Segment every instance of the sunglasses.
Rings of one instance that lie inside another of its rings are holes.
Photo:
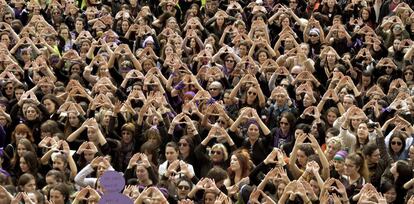
[[[403,74],[408,75],[413,75],[413,72],[406,72]]]
[[[215,155],[221,155],[222,153],[223,152],[219,151],[212,150],[211,153],[213,155],[217,154]]]
[[[183,190],[190,190],[190,187],[188,186],[180,185],[182,186],[177,186],[178,189]]]
[[[250,95],[257,95],[257,93],[250,91],[247,93]]]
[[[392,141],[391,143],[392,145],[396,145],[401,146],[402,144],[402,142],[396,141]]]
[[[179,146],[185,147],[189,145],[186,143],[179,143]]]

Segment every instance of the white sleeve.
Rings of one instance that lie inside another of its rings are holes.
[[[85,178],[89,175],[94,172],[94,169],[90,166],[92,165],[88,164],[75,176],[74,180],[76,184],[82,187],[86,187],[89,186],[93,188],[94,187],[97,180],[96,178]]]

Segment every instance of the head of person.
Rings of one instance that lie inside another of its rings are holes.
[[[63,183],[58,183],[50,188],[49,193],[49,200],[53,202],[55,204],[65,204],[69,201],[70,193],[68,187]]]
[[[31,152],[35,152],[35,150],[32,144],[32,142],[25,138],[23,138],[18,141],[16,149],[18,151],[16,151],[18,158],[20,158],[22,157],[24,153],[29,151]]]
[[[413,172],[411,167],[407,162],[402,160],[397,160],[399,161],[395,162],[391,165],[390,171],[394,178],[396,186],[401,186],[403,185],[413,177]]]
[[[334,157],[337,152],[342,148],[341,140],[335,137],[331,137],[333,138],[329,138],[326,142],[326,147],[325,154],[330,158]]]
[[[227,161],[228,157],[228,154],[227,149],[223,144],[219,143],[213,145],[209,154],[210,158],[210,160],[214,163],[221,163]]]
[[[42,124],[40,128],[41,132],[41,137],[42,139],[46,137],[54,137],[57,133],[61,133],[61,131],[57,122],[53,120],[48,120],[43,123]]]
[[[342,173],[344,172],[345,164],[345,160],[348,155],[348,152],[344,150],[339,150],[341,151],[336,152],[335,156],[333,158],[334,167],[337,172],[341,172]]]
[[[380,191],[384,196],[388,204],[389,203],[394,203],[397,197],[397,193],[395,185],[388,181],[385,181],[385,182],[381,184]]]
[[[220,188],[224,186],[224,182],[228,177],[227,171],[220,167],[212,167],[214,168],[210,169],[206,176],[206,178],[209,178],[214,180],[217,187]]]
[[[330,127],[333,126],[333,125],[335,121],[340,115],[339,109],[335,107],[331,107],[326,111],[325,115],[325,119],[327,123]]]
[[[301,144],[298,149],[297,152],[297,163],[302,167],[306,167],[307,162],[308,164],[308,158],[312,155],[316,153],[314,151],[310,144]]]
[[[389,151],[392,155],[400,155],[405,149],[406,145],[405,138],[407,138],[408,137],[405,132],[401,131],[395,131],[390,138],[388,147]]]
[[[121,142],[125,144],[129,144],[134,141],[133,140],[135,133],[135,125],[132,123],[125,123],[121,128]]]
[[[370,143],[366,145],[363,150],[363,153],[366,159],[366,161],[368,165],[373,164],[378,164],[380,160],[381,156],[380,151],[376,143]]]
[[[185,159],[184,156],[189,156],[192,151],[193,153],[194,147],[194,143],[193,139],[189,136],[184,136],[180,138],[178,145],[180,154],[183,159]]]
[[[52,154],[53,169],[58,170],[63,172],[68,168],[68,164],[67,157],[65,154],[59,153],[55,153],[57,154]]]
[[[358,126],[357,127],[357,145],[366,145],[369,141],[369,132],[368,125],[366,121],[364,121],[358,122],[361,120],[359,119],[351,119],[351,124],[355,127],[356,124],[354,124],[359,122]]]
[[[32,174],[28,173],[23,173],[19,178],[17,184],[18,182],[18,188],[20,192],[24,192],[28,193],[29,192],[33,192],[36,190],[37,186],[35,177]]]
[[[295,116],[290,112],[286,111],[282,113],[280,117],[279,126],[280,128],[284,133],[293,132],[294,128],[296,124],[296,120]]]
[[[165,151],[165,155],[166,159],[169,163],[171,163],[177,160],[179,156],[179,148],[175,142],[168,142],[166,145]]]
[[[52,169],[47,173],[45,177],[46,185],[49,187],[53,186],[59,183],[62,183],[66,181],[66,180],[65,176],[63,172],[59,170]],[[47,188],[49,189],[51,188]]]
[[[250,172],[250,164],[249,159],[250,161],[250,156],[248,151],[244,149],[240,149],[233,152],[233,153],[230,160],[230,166],[228,170],[229,175],[234,175],[236,171],[242,172],[241,173],[241,177],[243,178],[248,176]]]
[[[345,160],[345,175],[350,176],[354,176],[359,174],[359,176],[363,177],[367,182],[368,178],[368,170],[367,165],[365,159],[362,154],[363,153],[352,153],[348,155]]]
[[[179,200],[183,199],[187,199],[186,198],[188,194],[191,190],[193,187],[193,183],[188,178],[184,177],[183,177],[179,179],[176,184],[177,194]]]
[[[20,162],[19,164],[21,172],[26,173],[28,173],[37,174],[39,166],[39,165],[36,154],[33,152],[28,151],[24,153],[22,157],[20,157]]]
[[[27,104],[26,109],[27,110],[23,110],[23,114],[27,120],[32,121],[34,121],[40,118],[41,117],[41,113],[39,109],[35,104],[31,103],[25,103],[24,105],[26,105]]]

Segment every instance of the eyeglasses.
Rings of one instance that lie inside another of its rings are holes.
[[[247,95],[257,95],[257,93],[250,91],[246,92],[249,94]]]
[[[398,141],[392,141],[391,143],[392,145],[396,145],[401,146],[402,144],[402,142]]]
[[[312,37],[318,37],[318,35],[314,34],[308,36]]]
[[[222,153],[223,152],[219,151],[212,150],[211,153],[213,155],[217,154],[215,155],[221,155]]]
[[[190,190],[190,187],[188,186],[180,185],[182,186],[177,186],[178,189],[183,190]]]
[[[406,72],[403,74],[408,75],[413,75],[413,72]]]
[[[188,144],[186,143],[178,143],[178,145],[184,147],[188,146]]]

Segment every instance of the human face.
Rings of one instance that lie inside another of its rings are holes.
[[[96,130],[92,129],[93,128],[88,128],[87,131],[88,140],[91,142],[95,142],[97,139],[97,134]]]
[[[354,129],[358,129],[358,128],[362,121],[362,119],[358,118],[356,119],[351,119],[351,124]]]
[[[24,91],[23,89],[16,89],[15,92],[15,96],[17,100],[20,100],[20,97],[23,95]]]
[[[76,115],[75,113],[70,113],[68,114],[68,118],[69,124],[73,127],[77,127],[79,124],[79,119]]]
[[[413,81],[413,77],[414,79],[413,75],[413,71],[409,70],[408,70],[404,72],[404,77],[406,81]]]
[[[85,160],[89,162],[93,160],[95,156],[95,153],[87,151],[84,151],[84,156]]]
[[[220,95],[221,89],[218,84],[214,83],[210,85],[208,89],[210,94],[211,94],[212,97],[216,97]]]
[[[229,58],[226,58],[225,62],[225,66],[228,67],[229,67],[233,68],[235,65],[235,60],[231,57],[227,57]]]
[[[391,189],[384,193],[384,196],[388,204],[389,203],[394,203],[394,202],[396,199],[397,195],[396,190],[395,188],[391,188]]]
[[[224,17],[223,16],[219,16],[216,20],[217,25],[222,26],[224,23]]]
[[[56,158],[54,162],[53,160],[53,168],[57,170],[64,171],[66,167],[65,168],[65,164],[64,161],[60,158]]]
[[[377,164],[379,162],[381,155],[379,149],[378,149],[376,150],[372,153],[372,154],[367,157],[368,158],[368,162],[372,164]]]
[[[365,21],[369,19],[369,12],[368,11],[364,9],[364,11],[363,9],[361,15],[363,20]]]
[[[179,150],[181,154],[188,154],[190,150],[190,147],[188,143],[185,139],[180,139],[179,144],[178,142],[179,148]]]
[[[204,203],[207,204],[214,204],[216,199],[216,195],[212,193],[205,193],[204,199]]]
[[[305,108],[312,106],[313,102],[313,99],[307,94],[306,93],[303,99],[303,104]]]
[[[178,152],[172,147],[166,147],[165,155],[167,160],[170,162],[173,162],[178,159]]]
[[[52,189],[51,191],[50,189],[50,201],[51,201],[55,204],[63,204],[65,203],[65,199],[63,195],[60,191]]]
[[[395,137],[389,142],[391,143],[391,147],[394,153],[399,153],[401,151],[403,142],[400,138],[396,137]]]
[[[123,32],[127,32],[129,27],[129,23],[127,21],[123,21],[121,25],[121,28]]]
[[[352,98],[345,96],[343,100],[343,105],[345,110],[346,110],[353,105],[353,101]]]
[[[107,111],[104,115],[103,121],[103,125],[106,126],[108,126],[112,115],[112,112],[111,111]]]
[[[223,161],[224,159],[224,155],[223,151],[219,148],[215,148],[211,150],[211,158],[214,163],[218,163]]]
[[[362,76],[362,85],[364,86],[368,86],[371,82],[371,77],[367,76]]]
[[[333,124],[337,118],[337,116],[334,112],[330,111],[327,113],[327,121],[329,125],[333,125]]]
[[[121,134],[122,134],[122,141],[126,144],[127,144],[131,143],[132,139],[132,133],[130,131],[124,130],[123,130]]]
[[[357,135],[359,142],[364,144],[368,139],[368,137],[369,133],[368,128],[366,123],[360,123],[357,130]],[[351,121],[353,121],[352,119]]]
[[[288,120],[286,119],[288,118],[282,117],[280,120],[279,124],[280,126],[280,130],[281,128],[282,132],[286,133],[289,132],[290,126],[290,124]]]
[[[36,189],[36,183],[34,179],[31,180],[23,186],[23,191],[26,192],[34,192]]]
[[[258,60],[260,64],[263,64],[268,58],[267,54],[264,52],[260,52],[258,56]]]
[[[27,138],[27,133],[25,132],[17,132],[19,133],[15,133],[16,144],[17,143],[19,143],[17,142],[24,138]]]
[[[57,184],[57,182],[55,176],[49,175],[51,176],[46,176],[45,180],[47,185],[51,186]]]
[[[233,155],[231,156],[230,167],[232,171],[240,170],[239,169],[241,168],[240,163],[238,159],[235,155]]]
[[[277,194],[279,198],[283,195],[284,190],[286,186],[285,183],[280,183],[277,188]]]
[[[4,127],[6,124],[7,126],[7,120],[5,116],[4,115],[0,115],[0,125]]]
[[[282,107],[284,106],[287,100],[287,95],[283,93],[280,93],[275,95],[277,106]]]
[[[25,173],[28,172],[30,171],[28,170],[30,170],[28,165],[24,158],[22,157],[20,157],[20,161],[19,164],[21,171]]]
[[[19,143],[17,146],[17,153],[20,158],[22,158],[23,155],[26,151],[27,153],[27,150],[25,146],[23,144]]]
[[[328,63],[335,63],[336,61],[336,56],[334,52],[330,51],[327,53],[327,59]]]
[[[247,92],[247,98],[252,100],[256,99],[257,95],[256,89],[252,87],[251,86]]]
[[[247,54],[247,47],[243,45],[239,46],[239,53],[241,57],[248,55]]]
[[[338,150],[335,146],[335,143],[333,142],[331,142],[327,144],[327,152],[329,156],[333,157]]]
[[[32,107],[28,107],[26,111],[26,116],[29,121],[37,120],[35,119],[38,117],[38,113],[37,113],[36,109],[35,109]]]
[[[297,150],[297,159],[299,164],[304,167],[305,165],[306,167],[308,157],[306,156],[305,152],[304,152],[301,150]]]
[[[45,99],[43,102],[43,104],[46,108],[49,114],[53,114],[56,110],[55,102],[54,104],[53,101],[49,99]]]
[[[13,96],[14,88],[13,83],[8,83],[5,87],[5,92],[7,96]]]
[[[345,161],[345,166],[344,171],[345,169],[345,175],[349,176],[354,175],[358,173],[358,169],[354,162],[352,161],[353,160],[347,159]]]
[[[143,182],[149,179],[147,170],[146,170],[144,166],[140,165],[139,164],[136,168],[136,172],[137,178],[140,182]]]
[[[342,172],[344,170],[345,166],[345,164],[343,160],[333,160],[335,170],[338,172]]]
[[[250,140],[255,141],[259,138],[260,133],[257,125],[253,124],[250,124],[249,128],[248,126],[248,130],[247,133]]]
[[[182,182],[178,183],[177,188],[177,193],[179,198],[181,199],[185,199],[188,193],[189,193],[191,189],[190,190],[190,185],[185,181],[180,181]]]
[[[284,18],[282,21],[282,27],[284,28],[289,27],[290,22],[289,19],[290,18]]]
[[[414,146],[410,146],[408,154],[409,154],[409,158],[412,160],[414,160]]]

